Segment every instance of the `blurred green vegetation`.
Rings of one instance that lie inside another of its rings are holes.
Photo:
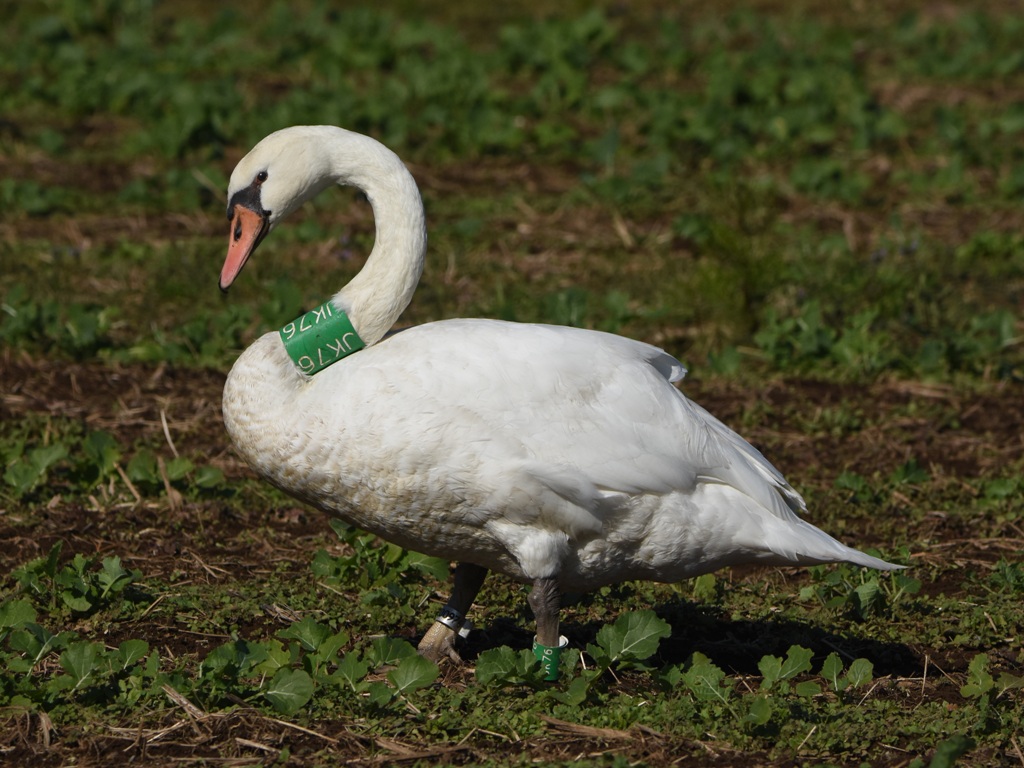
[[[860,380],[886,375],[971,381],[1021,377],[1024,238],[1019,202],[1024,189],[1024,17],[981,9],[942,13],[897,4],[877,13],[763,11],[738,4],[713,9],[642,6],[635,14],[600,5],[572,13],[536,4],[521,12],[417,5],[338,8],[327,2],[217,4],[57,0],[17,6],[0,36],[0,141],[3,205],[0,341],[39,353],[224,366],[257,332],[279,325],[352,276],[373,232],[355,198],[321,200],[269,241],[236,300],[224,304],[215,294],[223,188],[234,160],[263,135],[288,124],[331,123],[373,135],[397,150],[421,180],[431,222],[431,263],[405,323],[465,314],[566,323],[615,331],[660,343],[700,372],[789,371]]]

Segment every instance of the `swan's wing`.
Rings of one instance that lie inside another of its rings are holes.
[[[476,320],[457,320],[421,326],[394,336],[378,349],[410,366],[406,376],[388,383],[402,399],[417,401],[416,428],[438,437],[447,452],[467,450],[486,457],[486,465],[529,472],[560,494],[568,494],[583,502],[590,496],[657,494],[692,490],[699,481],[732,485],[780,517],[795,519],[794,510],[804,509],[803,500],[757,450],[671,385],[685,376],[685,369],[677,360],[654,346],[608,334],[556,326],[528,325]]]

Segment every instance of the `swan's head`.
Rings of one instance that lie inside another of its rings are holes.
[[[220,289],[226,291],[262,240],[280,220],[334,182],[328,158],[322,149],[325,129],[321,127],[297,126],[278,131],[261,140],[236,166],[229,181],[227,214],[230,224],[228,252],[220,275]]]

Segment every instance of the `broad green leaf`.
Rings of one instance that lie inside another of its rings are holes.
[[[834,652],[829,654],[822,666],[821,675],[828,683],[833,690],[838,692],[846,687],[846,681],[841,681],[840,676],[843,671],[843,664],[838,654]]]
[[[123,568],[119,556],[103,558],[101,570],[97,575],[97,580],[101,588],[101,597],[106,598],[109,594],[121,592],[126,586],[134,581],[136,575]]]
[[[64,445],[59,443],[51,445],[35,448],[30,455],[32,464],[36,467],[41,474],[47,470],[54,464],[68,456],[68,448]]]
[[[317,652],[317,656],[324,661],[334,660],[339,650],[349,642],[349,635],[343,631],[328,636],[321,644]]]
[[[136,483],[144,483],[154,485],[161,483],[156,456],[150,449],[141,448],[128,463],[126,470],[129,479]]]
[[[60,656],[60,664],[72,679],[75,691],[83,685],[93,673],[96,663],[97,656],[102,650],[102,646],[98,643],[80,641],[71,644]]]
[[[378,638],[373,641],[370,648],[365,654],[365,658],[375,667],[395,664],[406,658],[417,654],[415,649],[406,641],[393,638]]]
[[[395,565],[403,556],[406,552],[402,548],[394,544],[385,541],[379,548],[381,558],[386,565]]]
[[[198,467],[194,474],[193,481],[195,485],[201,488],[215,488],[223,484],[225,478],[223,472],[218,468],[206,465]]]
[[[1008,690],[1012,690],[1024,688],[1024,677],[1021,677],[1002,672],[996,682],[996,686],[1000,695],[1004,693]]]
[[[716,598],[717,592],[717,581],[715,575],[710,573],[696,577],[693,581],[693,596],[695,600],[704,601],[710,601]]]
[[[397,695],[396,691],[383,682],[375,681],[368,686],[367,691],[368,695],[367,699],[370,704],[377,707],[385,707]]]
[[[347,572],[349,567],[347,559],[337,558],[331,555],[326,550],[320,549],[314,555],[311,565],[311,569],[313,573],[317,578],[325,581],[329,584],[334,584],[339,582]]]
[[[683,682],[684,669],[682,665],[671,665],[662,670],[659,675],[659,679],[663,685],[670,689],[674,689]]]
[[[4,479],[15,491],[18,496],[24,495],[30,491],[45,477],[48,470],[52,465],[66,457],[68,453],[67,448],[62,444],[43,446],[33,449],[27,456],[20,459],[11,464],[4,473]]]
[[[86,597],[76,594],[69,590],[61,592],[61,598],[65,605],[73,611],[80,613],[88,613],[93,607],[93,602]]]
[[[0,607],[0,630],[16,627],[23,624],[36,621],[36,610],[28,600],[13,600],[3,603]]]
[[[507,682],[516,669],[516,651],[506,646],[482,651],[477,659],[475,674],[478,682],[485,686],[495,682]]]
[[[756,726],[765,725],[771,718],[773,712],[770,700],[764,696],[752,696],[747,714],[744,716],[743,721]]]
[[[439,558],[429,556],[414,552],[408,552],[406,562],[408,567],[428,574],[435,579],[439,581],[445,581],[449,578],[450,572],[450,565],[449,561]]]
[[[572,679],[564,691],[550,690],[545,692],[546,696],[569,706],[579,706],[586,701],[591,686],[596,679],[602,674],[600,670],[583,670],[580,675]]]
[[[266,652],[266,657],[253,667],[253,673],[275,675],[280,668],[288,667],[296,660],[291,652],[277,639],[271,639],[260,644]]]
[[[797,683],[794,687],[794,691],[797,695],[810,698],[821,693],[821,689],[817,682],[811,681],[804,681]]]
[[[811,670],[811,660],[814,653],[810,650],[798,645],[794,645],[788,649],[786,658],[783,662],[780,672],[780,679],[790,679],[800,674]]]
[[[294,623],[277,634],[280,638],[298,640],[304,650],[311,652],[317,651],[323,643],[327,640],[331,633],[329,627],[321,624],[311,617],[307,617]]]
[[[880,585],[877,579],[872,579],[856,587],[855,592],[857,597],[860,614],[865,616],[870,615],[877,611],[884,600],[882,594]]]
[[[20,497],[24,496],[35,487],[36,483],[42,478],[43,473],[27,459],[22,459],[8,466],[3,475],[5,482],[12,487],[16,496]]]
[[[96,479],[102,479],[112,472],[121,455],[118,443],[112,435],[105,431],[96,431],[89,434],[82,442],[82,450],[96,471]]]
[[[193,471],[194,466],[192,462],[185,457],[175,457],[166,463],[165,467],[168,479],[173,482],[185,478],[189,473]]]
[[[314,683],[310,675],[303,670],[297,670],[282,668],[275,675],[263,693],[275,710],[286,715],[292,715],[299,711],[312,697],[314,690]]]
[[[251,642],[240,639],[226,643],[210,652],[200,665],[205,675],[207,671],[233,677],[247,672],[265,662],[268,657],[268,651],[265,643]]]
[[[387,677],[401,694],[409,693],[432,684],[436,679],[439,673],[437,665],[417,653],[401,660],[396,668],[387,673]]]
[[[726,703],[731,693],[731,681],[727,680],[724,671],[715,665],[703,654],[696,652],[692,655],[690,668],[683,673],[682,680],[691,692],[700,700],[717,700]]]
[[[358,691],[361,683],[368,673],[370,666],[368,662],[358,657],[358,653],[351,652],[343,656],[331,678],[345,682],[353,691]]]
[[[953,768],[956,764],[958,759],[974,747],[975,743],[971,738],[961,735],[957,735],[939,744],[936,749],[928,768]]]
[[[597,634],[596,640],[599,646],[605,650],[611,663],[623,661],[641,661],[647,659],[657,651],[661,639],[669,636],[671,632],[670,626],[652,611],[644,610],[621,615],[613,625],[603,627]]]
[[[773,655],[764,655],[758,663],[758,668],[763,677],[761,687],[765,689],[769,689],[780,679],[783,663],[781,658]]]
[[[989,660],[987,654],[977,654],[969,664],[967,682],[961,689],[961,694],[966,697],[979,697],[984,695],[994,688],[995,682],[988,670]]]
[[[851,686],[856,687],[860,687],[872,681],[873,677],[873,665],[871,661],[859,657],[852,662],[847,673],[846,678]]]
[[[147,642],[139,639],[131,639],[120,644],[118,649],[120,666],[122,670],[127,669],[149,653],[149,646]]]
[[[909,594],[907,595],[917,594],[920,590],[922,585],[921,581],[903,573],[894,573],[891,578],[898,590],[898,595]]]
[[[69,638],[74,635],[68,632],[64,632],[54,635],[40,625],[30,622],[25,624],[23,628],[13,630],[9,636],[8,643],[12,650],[25,654],[29,670],[53,650],[67,647]],[[15,662],[12,658],[11,663]]]

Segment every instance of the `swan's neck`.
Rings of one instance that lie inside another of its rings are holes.
[[[333,297],[335,306],[348,314],[357,333],[368,346],[377,342],[387,333],[410,302],[422,272],[426,248],[426,231],[422,201],[414,179],[397,155],[372,139],[343,130],[329,145],[330,161],[335,182],[355,186],[365,193],[373,209],[376,231],[374,246],[362,270]]]

